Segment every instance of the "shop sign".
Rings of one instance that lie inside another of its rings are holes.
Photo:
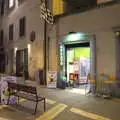
[[[48,71],[47,80],[47,87],[50,88],[56,88],[57,84],[57,72],[55,71]]]

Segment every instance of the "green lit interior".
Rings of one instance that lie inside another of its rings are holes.
[[[75,57],[83,56],[86,57],[90,57],[90,53],[89,55],[90,51],[90,48],[75,48]]]

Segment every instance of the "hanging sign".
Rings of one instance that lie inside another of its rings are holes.
[[[55,71],[48,71],[47,80],[47,87],[50,88],[56,88],[57,84],[57,72]]]
[[[52,24],[53,24],[53,20],[54,22],[52,13],[47,7],[46,2],[47,1],[43,0],[41,2],[40,8],[41,14],[40,15],[47,23]]]

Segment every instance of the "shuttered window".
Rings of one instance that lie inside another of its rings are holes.
[[[0,45],[3,45],[4,33],[4,31],[2,29],[0,32]]]
[[[4,2],[5,4],[4,0],[1,0],[0,9],[1,7],[1,16],[4,15]]]
[[[14,25],[12,24],[10,25],[9,26],[9,40],[13,40],[14,29]]]
[[[25,36],[26,28],[26,18],[24,17],[20,19],[19,22],[19,35],[20,37]]]

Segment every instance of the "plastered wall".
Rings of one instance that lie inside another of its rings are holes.
[[[103,73],[115,75],[116,71],[116,66],[115,45],[115,39],[113,31],[113,29],[111,28],[115,27],[120,26],[120,13],[119,15],[120,8],[120,4],[115,4],[117,5],[109,6],[104,8],[96,9],[90,11],[62,17],[59,20],[55,25],[50,25],[48,29],[48,35],[50,36],[49,43],[49,47],[47,50],[49,54],[47,57],[49,66],[48,65],[48,70],[53,71],[57,71],[58,66],[58,50],[58,44],[57,44],[60,39],[69,32],[71,31],[80,32],[85,32],[89,34],[93,34],[96,35],[96,56],[97,54],[96,61],[96,69],[98,73],[105,72]],[[5,31],[5,41],[4,41],[8,52],[9,54],[9,50],[16,47],[20,49],[26,48],[28,43],[31,44],[31,53],[29,56],[29,72],[31,76],[34,76],[34,71],[39,68],[43,68],[44,62],[43,55],[43,51],[44,29],[44,22],[42,18],[40,18],[40,10],[39,6],[40,4],[40,0],[33,0],[25,0],[21,6],[17,7],[12,11],[8,14],[7,12],[5,16],[4,15],[4,20],[2,25]],[[26,33],[25,37],[20,38],[19,35],[19,19],[24,16],[26,16]],[[8,38],[9,28],[9,24],[12,24],[13,23],[15,28],[14,31],[14,41],[9,41]],[[35,31],[36,35],[36,40],[32,43],[30,40],[30,35],[31,31]],[[9,64],[6,66],[7,70],[7,72],[11,72],[11,65],[9,65],[13,63],[9,59]]]
[[[34,0],[34,3],[33,0],[25,0],[22,4],[18,6],[17,3],[14,9],[8,12],[7,10],[6,13],[4,17],[3,18],[3,26],[5,33],[5,38],[6,36],[5,42],[4,40],[6,46],[6,50],[8,54],[8,55],[10,59],[10,49],[15,48],[22,49],[27,48],[27,45],[30,44],[31,44],[31,48],[28,60],[29,60],[28,62],[29,72],[30,76],[34,77],[34,71],[38,69],[39,68],[43,68],[44,63],[43,56],[43,49],[44,31],[44,22],[42,18],[40,16],[40,0]],[[20,18],[21,18],[25,16],[26,18],[26,35],[23,37],[19,37],[19,22]],[[9,24],[14,24],[14,39],[13,41],[9,41]],[[11,71],[11,65],[13,60],[9,59],[8,65],[6,67],[6,72],[10,73]],[[35,35],[36,37],[34,42],[31,42],[30,39],[30,35],[32,31],[35,31]],[[14,73],[15,71],[15,60],[14,62]]]
[[[96,72],[99,73],[103,73],[113,75],[117,74],[116,73],[116,59],[115,52],[116,54],[115,47],[115,36],[113,32],[113,28],[119,26],[120,26],[120,13],[119,15],[120,8],[120,4],[115,4],[117,5],[109,6],[104,8],[100,8],[96,9],[86,12],[84,12],[80,14],[77,14],[61,17],[58,23],[56,23],[58,27],[58,34],[59,38],[60,38],[65,35],[71,31],[78,32],[83,32],[87,33],[91,35],[94,34],[96,37]]]

